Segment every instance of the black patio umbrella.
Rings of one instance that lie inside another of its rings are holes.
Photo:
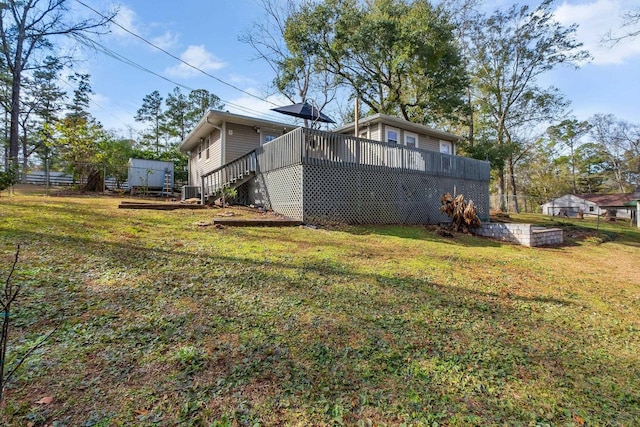
[[[317,122],[336,123],[332,119],[313,106],[306,102],[302,103],[298,103],[287,106],[270,109],[283,114],[292,116]]]

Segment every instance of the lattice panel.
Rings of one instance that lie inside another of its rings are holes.
[[[298,220],[303,220],[302,185],[302,165],[296,165],[258,174],[249,183],[249,202],[272,209],[276,212]]]
[[[352,223],[384,223],[431,224],[449,221],[447,217],[440,213],[440,197],[446,192],[464,194],[466,199],[473,199],[478,208],[480,218],[488,218],[489,207],[487,182],[446,178],[419,173],[403,173],[388,169],[347,168],[315,165],[305,165],[303,178],[304,198],[304,221],[311,222],[338,221]]]
[[[249,187],[248,183],[245,183],[236,188],[237,190],[237,197],[230,202],[234,203],[246,205],[251,203],[249,200]]]

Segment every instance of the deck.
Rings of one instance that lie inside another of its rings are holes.
[[[462,178],[468,180],[489,181],[489,162],[394,144],[385,143],[350,136],[306,128],[298,128],[217,169],[206,174],[201,177],[202,198],[218,194],[223,187],[237,187],[248,181],[257,173],[263,173],[295,165],[319,165],[369,171],[374,170],[393,170],[404,173],[417,173],[450,178]]]
[[[331,222],[381,224],[435,224],[449,220],[439,211],[441,195],[445,193],[462,194],[475,201],[481,219],[489,219],[489,163],[482,161],[420,149],[305,128],[298,128],[201,177],[201,200],[203,204],[211,197],[217,198],[225,187],[239,188],[245,202],[265,207],[296,220],[311,223]]]

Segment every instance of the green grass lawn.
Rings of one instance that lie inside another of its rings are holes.
[[[640,232],[621,222],[613,224],[522,215],[510,219],[564,227],[568,238],[563,247],[529,248],[469,236],[441,237],[432,228],[395,226],[318,228],[200,228],[195,223],[212,219],[213,211],[153,211],[116,209],[120,198],[4,196],[0,200],[0,278],[3,284],[18,243],[23,247],[15,280],[24,286],[14,311],[9,362],[62,321],[59,331],[32,356],[6,390],[6,401],[0,409],[0,426],[71,426],[382,425],[634,426],[640,418]],[[36,404],[43,397],[53,397],[51,404]]]

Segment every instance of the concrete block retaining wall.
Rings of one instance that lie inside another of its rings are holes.
[[[563,244],[563,230],[555,228],[548,229],[541,227],[535,227],[530,224],[492,223],[484,223],[473,232],[477,235],[520,244],[529,247],[554,245]]]

